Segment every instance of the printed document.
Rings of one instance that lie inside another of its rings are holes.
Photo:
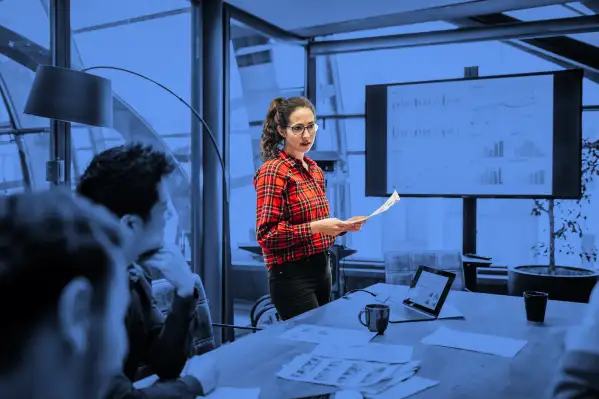
[[[342,346],[334,344],[321,344],[314,349],[311,354],[314,356],[352,360],[357,360],[396,364],[406,363],[410,361],[413,353],[412,346],[371,343],[365,345],[349,346]]]
[[[389,388],[389,389],[380,394],[373,396],[367,394],[366,399],[402,399],[407,398],[417,393],[438,385],[440,382],[416,376],[414,376]]]
[[[280,378],[316,384],[331,385],[351,389],[357,389],[366,394],[374,395],[384,391],[392,386],[413,376],[419,367],[421,362],[413,362],[403,365],[393,365],[381,363],[319,357],[308,354],[298,356],[280,370],[276,375]]]
[[[400,200],[399,194],[394,190],[393,194],[388,198],[386,202],[368,216],[360,218],[353,218],[346,221],[349,222],[354,222],[354,223],[367,220],[374,216],[387,211],[389,209],[397,202]]]
[[[283,333],[278,337],[285,339],[321,344],[335,344],[341,346],[363,345],[371,341],[377,334],[369,331],[337,328],[304,324],[300,324]]]
[[[441,346],[454,348],[495,355],[510,358],[514,358],[527,343],[527,341],[489,335],[464,332],[449,329],[445,327],[441,327],[436,331],[423,339],[421,342],[425,344]]]

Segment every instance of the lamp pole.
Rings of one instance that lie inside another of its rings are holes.
[[[50,149],[49,160],[47,164],[46,180],[50,182],[54,185],[63,185],[70,186],[71,180],[71,124],[67,122],[51,119],[50,126]],[[71,13],[70,0],[50,0],[49,14],[50,22],[50,43],[52,62],[53,66],[65,68],[71,68]]]

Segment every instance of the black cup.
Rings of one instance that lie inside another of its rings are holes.
[[[543,323],[544,322],[548,298],[548,293],[535,291],[527,291],[523,294],[524,298],[527,320],[531,322]]]
[[[358,317],[360,323],[366,327],[371,331],[379,334],[383,334],[387,328],[389,323],[390,313],[390,306],[383,304],[370,304],[365,306],[365,308],[359,312]],[[364,322],[361,315],[365,314],[365,320]]]

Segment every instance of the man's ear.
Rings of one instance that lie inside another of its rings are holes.
[[[143,222],[139,216],[127,214],[127,215],[122,216],[120,220],[121,224],[122,227],[128,230],[136,231],[140,230],[143,226]]]
[[[81,355],[87,351],[90,339],[92,324],[92,310],[93,288],[90,282],[85,278],[81,277],[73,280],[64,288],[59,299],[58,308],[58,327],[61,335],[75,354]]]

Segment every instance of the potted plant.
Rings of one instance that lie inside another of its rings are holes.
[[[535,205],[531,212],[532,215],[540,217],[546,215],[549,221],[548,238],[548,243],[537,244],[533,247],[539,255],[546,255],[549,261],[547,265],[525,265],[512,268],[508,271],[508,288],[510,295],[521,296],[524,291],[546,291],[551,299],[579,302],[588,302],[589,296],[599,276],[598,271],[580,265],[576,266],[556,265],[555,253],[577,254],[582,262],[597,262],[598,252],[597,247],[577,249],[567,242],[568,238],[575,236],[582,239],[585,229],[584,222],[587,218],[582,207],[591,203],[591,196],[589,192],[589,186],[595,177],[599,175],[599,140],[594,142],[583,138],[582,155],[582,166],[581,197],[578,201],[534,200]]]

